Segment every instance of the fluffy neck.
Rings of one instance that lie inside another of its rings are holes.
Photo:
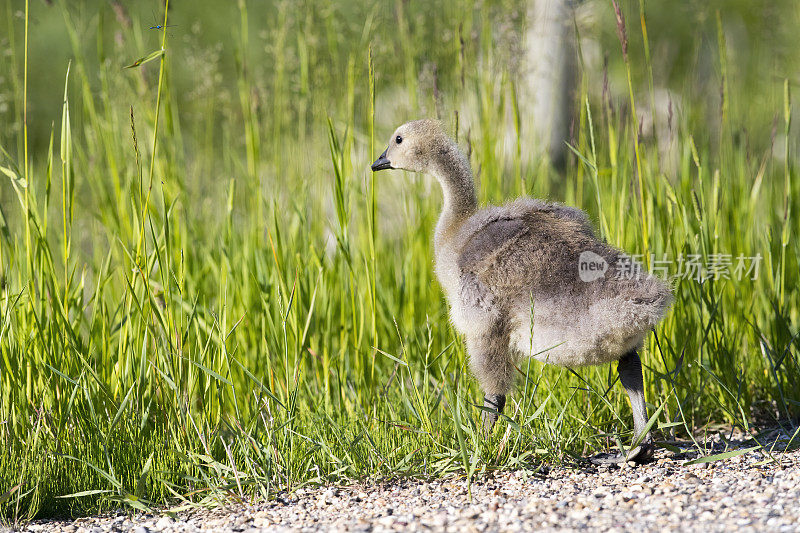
[[[476,212],[477,204],[474,182],[469,161],[453,142],[448,139],[445,145],[441,147],[429,171],[439,182],[443,190],[444,206],[437,227],[435,244],[439,246],[456,227],[464,220]]]

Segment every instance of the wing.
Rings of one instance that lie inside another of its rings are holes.
[[[582,251],[590,251],[602,257],[611,264],[616,260],[616,251],[596,239],[583,211],[556,204],[541,203],[521,212],[517,210],[512,214],[501,214],[485,223],[466,240],[459,257],[459,266],[461,274],[477,281],[488,291],[494,295],[503,297],[532,292],[537,297],[564,291],[567,287],[582,288],[578,283],[578,261]]]

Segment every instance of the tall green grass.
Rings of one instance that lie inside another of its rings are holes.
[[[145,13],[116,14],[110,6],[27,5],[20,15],[7,3],[10,53],[1,73],[13,81],[11,99],[20,128],[2,136],[0,235],[0,512],[7,520],[95,511],[123,505],[141,509],[168,502],[210,504],[221,499],[263,497],[304,484],[377,476],[465,474],[563,461],[630,440],[628,402],[609,367],[568,370],[523,361],[508,413],[488,440],[477,429],[479,392],[467,369],[463,344],[448,323],[447,308],[432,272],[432,235],[441,199],[423,176],[371,174],[367,168],[393,127],[385,116],[440,115],[470,153],[484,201],[501,202],[519,192],[575,204],[588,211],[605,239],[634,253],[676,258],[696,254],[706,265],[717,253],[764,257],[755,280],[675,278],[675,307],[645,348],[647,399],[661,413],[655,422],[664,440],[688,436],[711,421],[749,428],[752,423],[793,423],[800,411],[798,348],[798,189],[790,81],[778,80],[765,89],[756,119],[726,62],[722,28],[714,52],[724,106],[719,128],[709,127],[704,106],[688,93],[673,128],[678,154],[675,172],[664,171],[655,140],[642,135],[633,107],[654,97],[646,18],[640,17],[641,35],[618,19],[630,56],[609,45],[621,97],[591,89],[604,84],[594,71],[583,70],[570,158],[563,173],[523,155],[516,72],[496,27],[508,23],[518,33],[520,6],[516,2],[477,3],[452,0],[435,11],[413,2],[313,5],[305,11],[285,2],[258,9],[244,1],[220,13],[224,48],[207,47],[186,11],[166,12],[162,23],[180,23],[155,37]],[[56,73],[39,71],[30,45],[45,37],[31,21],[57,22],[74,59]],[[60,113],[30,122],[28,92],[57,78]],[[746,130],[770,126],[784,137],[750,138]],[[517,132],[511,159],[502,155],[507,130]],[[97,42],[87,49],[85,28],[97,21]],[[604,21],[614,33],[614,7],[603,4]],[[645,60],[632,52],[644,42]]]

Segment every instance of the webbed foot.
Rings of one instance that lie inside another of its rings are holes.
[[[637,446],[627,451],[627,454],[617,453],[599,453],[589,458],[590,462],[597,465],[610,464],[619,464],[632,461],[638,464],[647,463],[653,459],[654,447],[648,438],[647,441],[641,443]]]

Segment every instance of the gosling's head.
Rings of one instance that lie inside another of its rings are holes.
[[[372,171],[388,169],[401,169],[416,172],[429,172],[433,157],[447,145],[449,141],[440,123],[430,119],[424,119],[409,122],[398,127],[392,135],[387,148],[371,166]]]

